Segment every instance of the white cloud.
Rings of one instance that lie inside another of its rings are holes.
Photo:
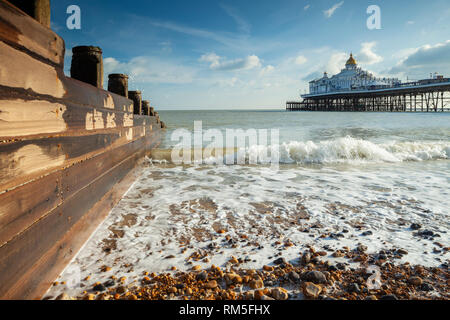
[[[199,61],[204,62],[210,63],[210,67],[211,69],[215,69],[220,66],[220,61],[221,57],[220,57],[214,53],[210,53],[202,55]]]
[[[410,49],[402,51],[410,53],[398,62],[399,63],[388,71],[391,74],[405,74],[413,72],[414,74],[424,76],[436,71],[440,73],[450,73],[450,40],[433,45],[428,44],[414,50]]]
[[[301,65],[307,62],[308,61],[307,58],[301,55],[300,54],[297,58],[296,56],[295,63],[297,65]]]
[[[267,65],[266,67],[262,68],[260,72],[260,76],[262,76],[272,73],[275,69],[275,67],[271,65]]]
[[[233,60],[227,60],[219,56],[214,53],[208,53],[200,57],[199,61],[209,63],[209,68],[213,70],[227,71],[240,70],[248,70],[256,68],[260,68],[262,65],[260,60],[258,56],[254,55],[250,55],[246,57]]]
[[[342,1],[338,3],[333,6],[329,9],[324,11],[324,14],[326,18],[330,18],[334,14],[336,10],[340,8],[344,3],[344,1]]]
[[[369,65],[381,62],[383,59],[381,56],[376,54],[373,49],[374,49],[377,43],[375,42],[365,42],[361,44],[361,49],[359,53],[356,58],[358,62]]]
[[[345,64],[348,59],[348,54],[343,52],[338,52],[332,54],[326,66],[326,70],[323,71],[327,71],[329,75],[333,75],[339,73],[343,68]]]
[[[310,8],[310,4],[306,4],[308,5],[304,6],[304,11],[306,11]]]

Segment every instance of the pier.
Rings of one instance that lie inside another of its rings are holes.
[[[288,101],[286,104],[286,110],[291,111],[332,111],[387,112],[450,112],[450,79],[446,78],[434,81],[430,79],[429,83],[418,82],[412,83],[406,83],[396,87],[362,90],[352,90],[319,94],[302,95],[304,101]]]
[[[403,83],[397,78],[380,78],[359,67],[355,58],[351,53],[349,58],[341,72],[330,77],[324,72],[323,77],[309,82],[309,94],[301,95],[302,101],[287,101],[285,110],[292,111],[320,111],[379,112],[441,112],[450,111],[450,78],[445,78],[437,73],[431,74],[431,78],[416,81]]]

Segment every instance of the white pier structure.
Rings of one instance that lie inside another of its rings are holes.
[[[398,78],[377,78],[369,72],[362,70],[359,66],[351,53],[343,70],[339,73],[330,77],[325,71],[323,78],[314,80],[309,83],[310,89],[309,93],[301,96],[304,101],[287,101],[286,110],[321,111],[392,111],[402,112],[409,111],[413,112],[450,111],[450,79],[436,74],[427,79],[413,82],[402,83]]]

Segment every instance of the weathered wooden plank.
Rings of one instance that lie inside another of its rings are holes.
[[[7,141],[12,138],[15,140],[22,139],[33,139],[58,135],[75,135],[92,134],[92,131],[122,127],[127,127],[151,124],[157,124],[156,117],[138,116],[134,116],[129,112],[105,109],[106,108],[94,108],[82,105],[74,104],[63,99],[58,101],[46,100],[35,100],[29,97],[21,96],[14,96],[7,99],[2,97],[2,88],[0,88],[0,141]]]
[[[0,71],[0,85],[11,87],[15,87],[29,89],[37,93],[62,98],[66,92],[61,79],[63,75],[63,71],[34,58],[22,51],[15,49],[4,42],[0,40],[0,48],[2,64]]]
[[[45,217],[37,222],[19,237],[4,246],[0,247],[0,290],[0,299],[33,299],[40,298],[52,281],[81,246],[100,221],[119,199],[118,195],[104,196],[134,168],[142,153],[136,153],[105,173]],[[87,230],[82,229],[86,226]]]
[[[21,232],[43,216],[50,210],[62,204],[64,200],[70,197],[88,184],[98,176],[104,170],[114,166],[125,158],[136,152],[143,150],[149,150],[160,138],[160,134],[157,132],[153,134],[148,134],[134,143],[129,143],[102,153],[102,154],[90,158],[80,162],[75,165],[67,166],[64,169],[55,171],[38,179],[31,181],[9,191],[0,194],[0,246]],[[41,191],[36,193],[36,189]]]
[[[64,168],[78,162],[100,154],[106,151],[128,143],[141,137],[146,134],[153,134],[153,126],[143,126],[127,128],[119,128],[103,130],[98,130],[89,135],[79,136],[57,136],[49,138],[25,140],[21,141],[0,144],[0,192],[11,189],[55,170]],[[161,130],[157,126],[156,130]]]
[[[0,297],[6,295],[7,288],[12,288],[17,282],[19,277],[27,272],[40,257],[52,247],[54,243],[58,242],[64,235],[83,215],[87,211],[118,181],[122,177],[133,168],[138,158],[142,156],[149,148],[154,141],[148,136],[146,136],[125,146],[130,147],[131,155],[110,170],[105,170],[105,167],[99,166],[95,173],[98,177],[90,181],[88,185],[67,198],[65,198],[62,204],[38,220],[23,232],[16,236],[5,244],[0,247],[0,281],[3,285],[0,289]],[[69,181],[72,177],[65,178],[63,173],[62,191],[65,185],[73,185],[78,182]],[[80,167],[73,170],[82,171]],[[117,171],[124,173],[121,176]],[[130,163],[128,159],[133,159]],[[42,237],[43,233],[46,237]]]
[[[20,49],[21,50],[39,58],[45,62],[47,61],[63,69],[65,51],[63,39],[51,30],[45,27],[18,9],[7,1],[0,0],[0,39],[7,43]]]

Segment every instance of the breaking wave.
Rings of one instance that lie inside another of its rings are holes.
[[[344,137],[331,140],[317,142],[309,141],[305,142],[301,141],[293,141],[279,145],[279,153],[280,163],[317,164],[349,163],[384,162],[423,161],[427,160],[450,159],[450,142],[392,142],[384,144],[377,144],[370,141],[348,137]],[[248,149],[250,155],[257,148],[252,147]],[[262,150],[257,151],[262,153]]]
[[[445,159],[450,159],[450,143],[440,142],[392,142],[385,144],[376,144],[370,141],[352,138],[353,137],[347,137],[315,143],[311,141],[306,142],[300,141],[292,141],[288,143],[283,143],[280,147],[280,163],[318,163],[322,164],[333,163],[372,162],[388,162],[419,161]],[[252,147],[248,150],[252,153]]]
[[[276,156],[281,164],[337,164],[380,163],[384,162],[389,163],[412,161],[443,160],[450,159],[450,142],[436,141],[408,142],[393,142],[379,144],[369,141],[348,136],[319,142],[309,141],[292,141],[273,146],[254,145],[245,149],[229,148],[223,148],[223,159],[219,160],[213,156],[206,156],[206,154],[211,154],[211,150],[203,149],[201,154],[205,155],[203,159],[204,164],[224,163],[229,164],[236,164],[243,153],[245,160],[245,164],[266,164],[271,162],[271,155]],[[158,149],[153,152],[150,160],[153,164],[170,163],[180,164],[172,160],[172,149]],[[191,160],[195,163],[193,155],[199,149],[188,149],[191,153]]]

